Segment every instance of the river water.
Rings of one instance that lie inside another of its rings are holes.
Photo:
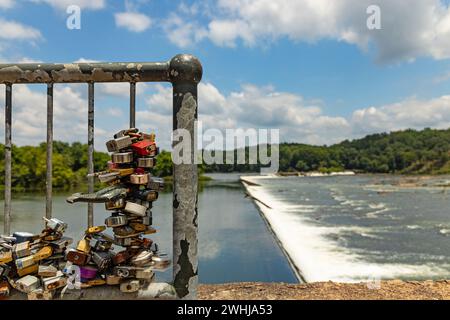
[[[306,281],[354,281],[397,278],[404,279],[435,279],[450,278],[450,190],[437,185],[449,184],[449,177],[435,177],[424,182],[419,179],[419,184],[403,183],[404,177],[360,175],[355,176],[323,177],[246,177],[246,179],[260,186],[248,186],[249,193],[257,199],[257,203],[272,227],[292,261]]]
[[[245,191],[239,181],[239,176],[235,174],[213,175],[214,180],[204,184],[199,193],[198,205],[199,209],[199,282],[204,283],[216,283],[250,281],[296,282],[296,278],[285,257],[260,216],[254,204],[249,198],[245,198]],[[42,218],[45,214],[45,196],[41,194],[13,194],[12,230],[21,231],[40,232],[43,226]],[[158,232],[151,238],[159,244],[161,250],[172,256],[172,192],[162,192],[159,198],[153,205],[153,223]],[[67,222],[69,226],[66,235],[79,240],[82,236],[87,224],[86,204],[69,204],[64,201],[68,194],[55,194],[53,206],[54,216]],[[103,225],[108,213],[102,204],[94,204],[95,225]],[[172,277],[171,270],[157,274],[158,280],[169,281]],[[3,231],[3,201],[0,201],[0,226]]]

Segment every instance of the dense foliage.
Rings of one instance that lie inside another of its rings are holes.
[[[330,146],[314,146],[302,144],[280,144],[280,171],[319,171],[324,172],[348,170],[354,170],[359,172],[382,173],[439,174],[450,173],[450,130],[440,130],[426,129],[421,131],[410,130],[370,135],[364,138],[351,141],[346,141]],[[71,144],[55,141],[53,159],[53,186],[58,189],[69,189],[86,183],[87,151],[87,145],[76,142]],[[13,162],[12,185],[15,190],[43,190],[45,186],[46,164],[46,144],[42,143],[38,146],[13,146]],[[254,172],[259,170],[260,165],[238,164],[218,164],[210,165],[202,164],[199,172]],[[158,156],[154,175],[166,177],[172,174],[171,152],[162,151]],[[110,159],[108,153],[94,152],[95,171],[105,170],[106,162]],[[4,146],[0,144],[0,188],[3,184],[4,174]],[[250,148],[246,148],[246,160]],[[234,150],[235,158],[238,151]]]
[[[348,170],[373,173],[425,174],[437,174],[450,173],[450,129],[444,130],[426,129],[422,131],[410,130],[369,135],[361,139],[351,141],[347,140],[331,146],[317,146],[289,143],[280,144],[280,171],[317,171],[326,172]],[[205,172],[227,172],[236,171],[240,172],[255,171],[259,170],[259,165],[216,165],[205,166]]]

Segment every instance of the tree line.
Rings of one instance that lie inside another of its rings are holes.
[[[317,146],[293,143],[283,143],[279,145],[280,158],[280,165],[279,170],[286,172],[292,171],[305,172],[313,171],[328,172],[348,170],[371,173],[422,174],[443,174],[450,173],[450,129],[445,130],[425,129],[421,131],[409,130],[369,135],[363,138],[350,141],[346,140],[340,143],[329,146]],[[57,189],[71,189],[86,183],[87,165],[87,144],[76,142],[70,144],[65,142],[55,141],[53,151],[53,186]],[[41,190],[45,189],[46,167],[46,142],[36,146],[13,146],[12,153],[12,185],[14,190]],[[203,163],[200,167],[200,173],[207,172],[254,172],[259,171],[261,164],[216,164],[208,165]],[[163,151],[157,156],[157,164],[153,171],[153,175],[167,177],[172,175],[171,152]],[[95,171],[105,170],[106,164],[110,157],[107,153],[95,151],[94,156],[94,163]],[[4,182],[4,145],[0,145],[0,188]],[[247,160],[250,148],[246,147],[245,151]],[[238,151],[234,149],[235,159]]]

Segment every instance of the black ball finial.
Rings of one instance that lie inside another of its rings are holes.
[[[188,82],[199,83],[201,80],[203,72],[202,66],[199,60],[195,56],[188,54],[179,54],[172,58],[170,62],[169,71],[169,77],[172,82]]]

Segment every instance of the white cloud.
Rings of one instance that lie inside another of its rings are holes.
[[[0,0],[0,9],[9,9],[13,7],[14,7],[15,4],[13,0]]]
[[[141,13],[135,12],[123,12],[115,14],[115,20],[116,26],[124,28],[132,32],[138,32],[136,33],[142,32],[150,28],[152,23],[151,19],[146,15]]]
[[[323,114],[322,104],[316,101],[309,101],[297,94],[277,91],[271,86],[244,85],[238,90],[225,94],[211,83],[199,83],[199,118],[203,125],[203,130],[216,128],[224,132],[225,129],[247,128],[279,128],[281,141],[306,143],[319,145],[336,143],[346,139],[358,138],[372,133],[393,131],[411,128],[419,130],[428,127],[441,129],[450,127],[450,96],[443,96],[428,100],[411,98],[395,103],[379,106],[364,107],[355,111],[348,118]],[[41,90],[31,90],[31,86],[16,84],[13,88],[13,139],[15,144],[37,144],[45,140],[46,114],[46,101],[45,86],[41,85]],[[87,101],[82,92],[71,85],[56,85],[54,111],[55,139],[66,141],[86,141],[87,125]],[[172,90],[170,86],[157,84],[147,98],[138,100],[144,105],[138,105],[136,120],[136,126],[144,132],[156,132],[160,148],[169,149],[172,126]],[[114,132],[128,125],[127,109],[115,107],[105,108],[105,115],[123,119],[123,123],[107,122],[111,126],[106,129],[97,126],[95,130],[97,150],[104,150],[104,144]],[[0,101],[4,101],[4,85],[0,89]],[[0,112],[0,123],[4,122],[4,114]]]
[[[40,31],[30,26],[25,25],[15,21],[7,20],[0,18],[1,31],[0,35],[0,39],[9,40],[39,40],[42,36]]]
[[[31,0],[32,2],[39,3],[44,3],[49,5],[57,9],[62,10],[66,10],[69,6],[73,5],[77,5],[78,6],[82,9],[86,9],[97,10],[105,8],[106,4],[106,0]]]
[[[374,45],[377,52],[377,58],[382,61],[409,60],[422,56],[428,56],[437,59],[450,58],[450,9],[446,3],[440,0],[415,0],[403,1],[379,0],[375,3],[381,8],[381,30],[368,30],[366,21],[369,16],[365,10],[373,4],[373,0],[342,0],[338,1],[316,0],[293,1],[289,0],[218,0],[214,12],[215,16],[206,19],[190,15],[185,18],[187,9],[179,10],[179,15],[171,14],[166,23],[166,31],[170,40],[181,47],[200,41],[207,38],[217,45],[233,47],[240,41],[249,46],[268,43],[284,37],[293,41],[314,42],[324,39],[333,39],[355,45],[366,51],[370,44]],[[177,31],[181,31],[183,35],[178,35]],[[185,23],[187,28],[183,29]]]
[[[46,113],[47,97],[44,85],[35,86],[21,85],[13,85],[13,112],[12,116],[13,122],[12,126],[13,130],[13,143],[19,145],[35,145],[46,140]],[[54,139],[70,142],[79,141],[85,142],[87,139],[87,101],[81,94],[68,85],[55,85],[54,94]],[[96,148],[104,149],[104,143],[108,136],[105,130],[97,126],[95,129],[96,141]],[[4,101],[4,85],[0,85],[0,101]],[[3,127],[4,119],[4,114],[0,112],[0,121]],[[0,134],[3,138],[3,130]]]

